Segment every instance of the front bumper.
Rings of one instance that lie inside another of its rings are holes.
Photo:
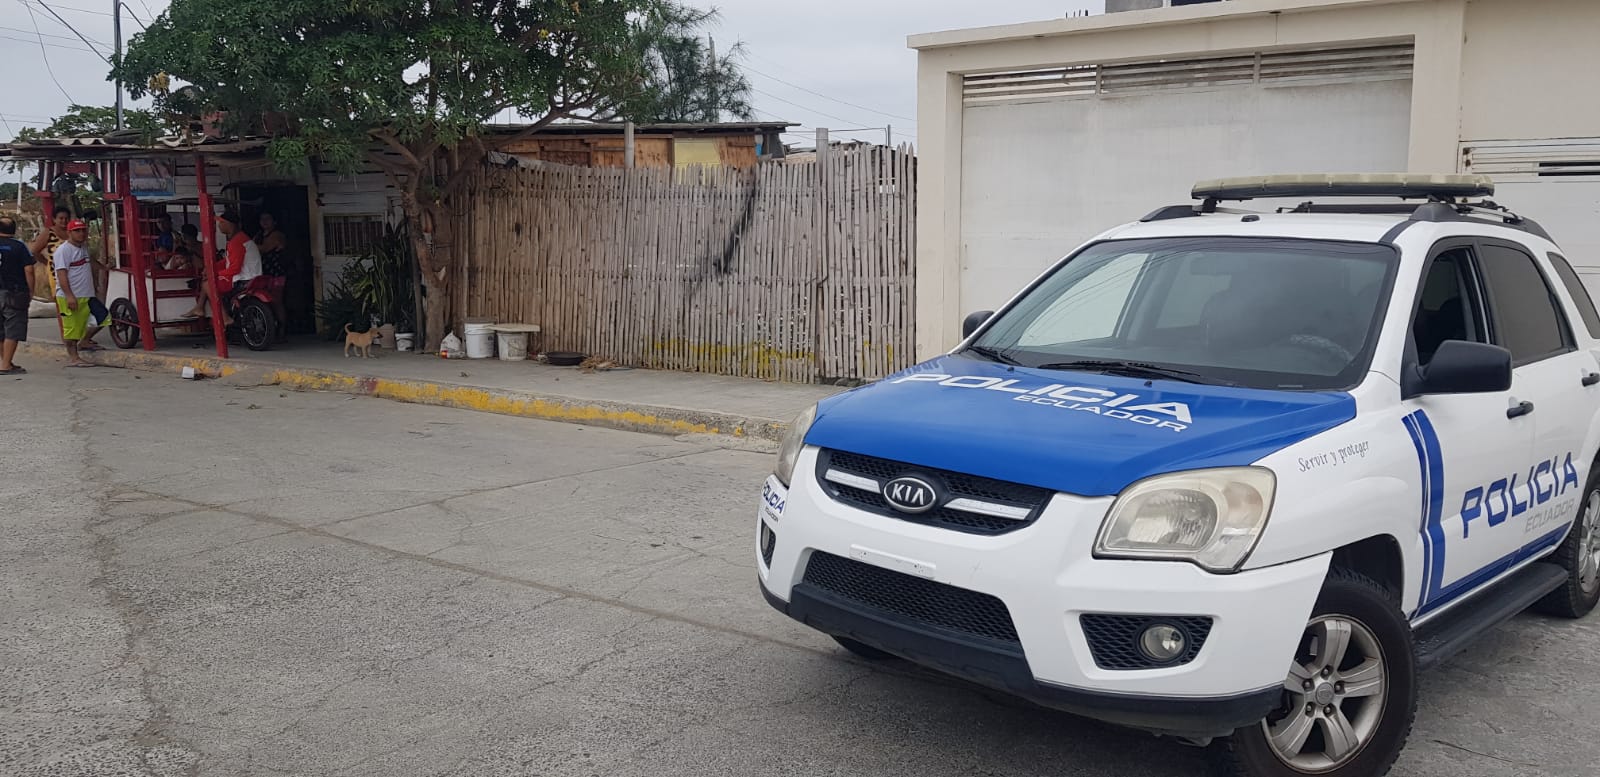
[[[1188,698],[1092,691],[1042,683],[1034,677],[1023,652],[1004,650],[977,640],[963,640],[886,614],[852,606],[848,601],[803,584],[796,586],[788,603],[774,596],[762,585],[762,594],[774,608],[811,627],[828,634],[847,637],[939,671],[1024,698],[1042,706],[1137,729],[1184,737],[1218,737],[1263,719],[1282,698],[1278,686],[1228,697]]]
[[[1056,495],[1034,524],[999,536],[972,535],[865,512],[833,501],[811,477],[816,451],[803,452],[791,490],[770,480],[760,520],[778,535],[776,543],[756,558],[764,595],[779,610],[826,633],[852,638],[927,666],[1060,709],[1132,727],[1187,736],[1215,736],[1261,719],[1277,703],[1287,668],[1327,573],[1328,555],[1229,575],[1210,574],[1188,563],[1094,559],[1090,550],[1111,499]],[[1008,644],[967,636],[850,599],[804,581],[808,564],[817,551],[997,598],[1009,614],[1016,640]],[[1148,669],[1110,669],[1096,664],[1079,618],[1086,614],[1208,617],[1213,625],[1200,652],[1189,663]]]

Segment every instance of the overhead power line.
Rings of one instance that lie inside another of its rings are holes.
[[[77,51],[92,53],[97,53],[81,46],[52,42],[48,44],[51,48],[56,50]],[[13,36],[4,34],[0,34],[0,39],[8,40],[31,45],[35,43],[37,39]]]
[[[858,124],[862,123],[827,113],[818,109],[791,101],[779,96],[754,87],[751,87],[753,91],[779,101],[810,112],[832,119],[850,124]]]
[[[98,50],[92,42],[62,17],[48,4],[40,0],[18,0],[28,7],[32,16],[31,4],[36,4],[48,13],[69,30],[103,60],[110,61],[105,55]]]
[[[143,29],[148,29],[146,22],[141,19],[134,11],[132,7],[125,3],[119,1],[121,8],[127,11],[131,19]],[[148,6],[146,10],[148,14]],[[141,6],[143,4],[141,0]]]
[[[78,40],[72,36],[38,32],[21,28],[0,25],[0,30],[22,33],[26,35],[41,35],[48,38],[70,41]],[[29,39],[24,42],[33,43],[32,39]]]
[[[746,65],[743,68],[779,83],[822,98],[851,107],[892,118],[909,122],[915,125],[915,119],[871,108],[839,99],[795,84]]]
[[[31,6],[23,0],[19,0],[27,11],[33,26],[41,52],[41,59],[50,78],[70,104],[77,104],[77,101],[70,96],[61,84],[59,80],[54,74],[49,62],[48,53],[42,35],[38,29],[37,19]]]
[[[52,5],[58,10],[107,17],[113,17],[112,13],[107,11],[97,10],[68,5],[57,2]]]

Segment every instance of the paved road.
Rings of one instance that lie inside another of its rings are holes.
[[[866,665],[768,609],[753,586],[753,502],[770,456],[704,441],[676,440],[333,395],[295,394],[103,369],[71,371],[36,363],[34,375],[0,383],[0,775],[471,775],[1137,775],[1180,777],[1201,771],[1199,750],[1029,707],[896,664]],[[1418,727],[1397,774],[1422,776],[1592,775],[1599,760],[1600,618],[1574,624],[1525,616],[1428,678]]]

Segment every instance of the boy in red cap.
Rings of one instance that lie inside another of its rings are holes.
[[[95,366],[80,357],[81,344],[89,341],[108,317],[103,303],[95,297],[94,277],[87,245],[87,223],[82,220],[72,220],[67,226],[68,240],[56,248],[52,261],[57,283],[57,304],[62,320],[63,337],[69,356],[69,367],[90,367]]]

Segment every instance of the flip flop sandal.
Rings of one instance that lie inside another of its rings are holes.
[[[68,368],[92,368],[97,365],[90,363],[69,363],[65,366]]]
[[[0,375],[20,375],[27,374],[27,370],[19,366],[13,366],[13,368],[5,370],[0,370]]]

